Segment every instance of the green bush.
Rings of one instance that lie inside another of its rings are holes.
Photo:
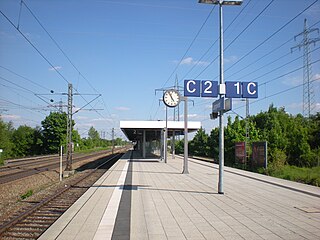
[[[301,168],[299,167],[286,165],[280,170],[282,171],[274,171],[271,175],[275,177],[281,178],[289,180],[303,183],[320,187],[320,167],[306,168]]]
[[[33,190],[31,189],[29,189],[26,193],[20,196],[21,199],[23,200],[33,195]]]
[[[282,171],[286,163],[287,156],[286,156],[285,152],[279,149],[274,149],[274,150],[270,152],[270,163],[268,163],[268,167],[266,171],[267,176],[268,175],[272,175],[276,174],[277,175],[281,174]]]

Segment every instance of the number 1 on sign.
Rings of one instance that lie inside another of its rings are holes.
[[[236,87],[236,92],[238,96],[240,93],[240,86],[241,86],[240,82],[237,82],[233,85]]]

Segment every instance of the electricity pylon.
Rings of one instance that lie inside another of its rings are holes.
[[[312,77],[311,64],[310,44],[314,44],[314,46],[316,42],[320,40],[320,38],[310,38],[309,35],[312,32],[317,31],[319,35],[319,29],[317,28],[313,28],[309,29],[307,26],[307,19],[304,19],[304,30],[300,33],[298,34],[294,37],[295,41],[297,37],[302,36],[303,36],[303,40],[297,45],[292,48],[291,47],[291,51],[296,48],[300,48],[299,49],[303,48],[303,115],[306,117],[310,117],[311,114],[315,107],[315,97],[312,85],[312,81],[311,79]]]

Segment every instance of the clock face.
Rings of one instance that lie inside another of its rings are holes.
[[[180,94],[177,90],[173,89],[169,90],[168,90],[164,93],[163,98],[164,103],[169,107],[175,107],[179,104],[181,99]]]

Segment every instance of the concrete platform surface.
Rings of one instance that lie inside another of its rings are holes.
[[[224,194],[217,194],[218,169],[216,165],[189,158],[189,174],[181,174],[183,167],[183,160],[180,156],[173,159],[169,156],[167,164],[160,162],[156,159],[142,159],[134,152],[128,152],[102,177],[66,212],[43,234],[40,239],[133,239],[141,240],[146,239],[273,239],[320,239],[320,188],[297,183],[225,167],[224,180]]]

